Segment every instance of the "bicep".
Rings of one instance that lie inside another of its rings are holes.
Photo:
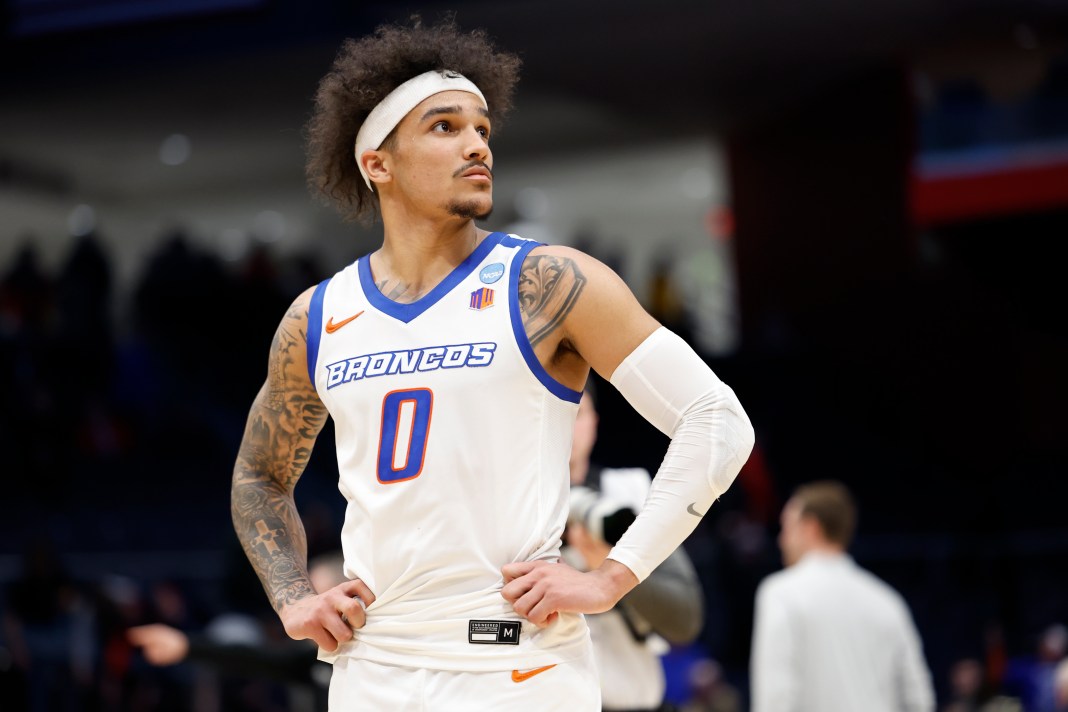
[[[618,365],[660,325],[639,303],[627,285],[615,272],[599,261],[580,252],[566,248],[554,248],[562,258],[571,261],[583,280],[581,291],[566,318],[564,329],[565,336],[586,363],[605,379],[609,379]]]

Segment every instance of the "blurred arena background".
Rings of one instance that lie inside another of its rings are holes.
[[[671,700],[689,699],[695,660],[713,659],[745,702],[754,587],[780,565],[775,540],[780,506],[799,482],[836,477],[854,489],[862,513],[854,557],[904,594],[917,620],[942,707],[976,684],[1043,712],[1038,691],[1068,649],[1068,323],[1061,250],[1068,231],[1068,4],[1051,0],[891,0],[580,2],[333,2],[322,0],[6,0],[0,14],[0,496],[0,710],[297,710],[277,685],[211,678],[192,668],[151,669],[121,636],[127,625],[160,620],[193,631],[236,611],[265,622],[255,633],[269,639],[282,635],[229,526],[229,477],[248,406],[261,382],[273,328],[294,295],[377,245],[377,229],[344,224],[304,190],[302,129],[315,87],[341,41],[418,12],[429,20],[452,10],[463,28],[481,27],[525,61],[515,113],[494,140],[497,208],[486,226],[583,248],[616,268],[655,315],[687,338],[742,398],[757,429],[757,449],[737,482],[686,544],[706,586],[708,619],[699,644],[666,657]],[[667,442],[605,386],[595,460],[656,468]],[[327,431],[297,492],[314,555],[333,548],[342,509]]]

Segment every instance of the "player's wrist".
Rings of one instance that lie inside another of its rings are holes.
[[[283,621],[309,599],[316,598],[318,594],[314,591],[309,582],[306,587],[298,591],[290,591],[283,595],[278,595],[275,599],[275,607],[278,615]]]
[[[612,559],[605,559],[601,565],[591,573],[595,573],[603,581],[607,591],[613,599],[613,605],[631,590],[639,583],[638,577],[625,565]]]

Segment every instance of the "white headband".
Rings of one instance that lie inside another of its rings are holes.
[[[427,98],[441,92],[453,90],[469,92],[479,98],[484,108],[488,108],[485,98],[476,85],[463,76],[455,72],[444,70],[439,71],[435,70],[421,74],[401,84],[374,107],[358,131],[355,144],[355,156],[358,167],[369,189],[374,189],[360,158],[366,150],[377,150],[390,133],[410,111]]]

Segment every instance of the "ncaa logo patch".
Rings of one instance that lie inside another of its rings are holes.
[[[504,270],[504,263],[494,263],[486,266],[481,270],[479,276],[481,281],[486,284],[491,284],[496,282],[503,276]]]
[[[470,299],[469,308],[475,310],[482,310],[493,306],[494,302],[494,290],[489,288],[482,288],[474,290],[470,295]]]

